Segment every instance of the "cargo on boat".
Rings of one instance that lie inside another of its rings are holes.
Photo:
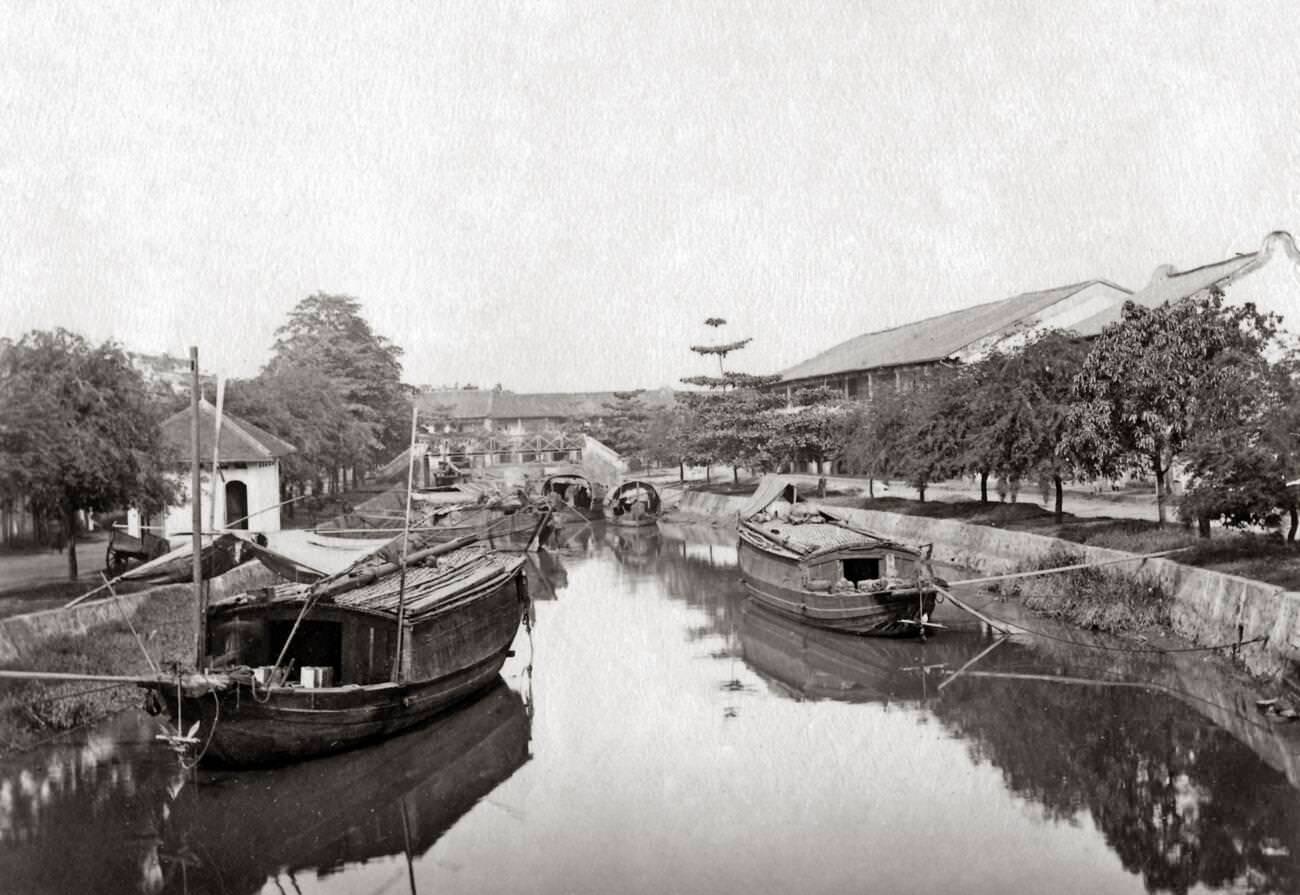
[[[794,483],[777,476],[765,476],[753,497],[739,513],[739,563],[746,589],[757,602],[776,612],[811,625],[851,633],[881,636],[905,636],[921,634],[928,625],[936,600],[935,580],[927,551],[904,545],[857,527],[832,508],[799,502]]]
[[[140,682],[149,692],[149,708],[165,711],[177,727],[175,741],[212,766],[251,766],[284,763],[343,750],[405,730],[470,697],[492,683],[508,654],[528,601],[523,559],[498,554],[468,538],[431,547],[413,538],[404,563],[399,539],[340,573],[310,585],[288,584],[251,591],[215,602],[207,608],[204,671]]]
[[[656,525],[660,513],[662,504],[658,490],[649,482],[637,479],[629,479],[621,482],[611,490],[605,500],[604,515],[607,522],[614,525],[628,527],[639,527]]]

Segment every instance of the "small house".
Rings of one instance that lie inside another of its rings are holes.
[[[222,413],[219,434],[216,429],[216,408],[206,400],[200,400],[198,407],[199,418],[202,509],[202,526],[206,532],[212,524],[212,500],[216,503],[216,529],[267,532],[280,530],[280,459],[296,450],[292,444],[233,415]],[[178,505],[168,508],[161,522],[153,522],[164,538],[173,539],[191,532],[192,506],[191,484],[192,440],[191,431],[192,409],[188,407],[162,422],[163,439],[174,449],[180,462],[175,473],[182,499]],[[142,522],[137,511],[132,510],[128,520],[128,530],[138,536]],[[216,488],[212,478],[214,439],[217,448]]]

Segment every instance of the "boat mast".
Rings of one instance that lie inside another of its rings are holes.
[[[399,594],[397,624],[397,644],[394,667],[392,677],[395,682],[401,683],[403,678],[403,665],[405,606],[404,597],[410,524],[411,509],[418,417],[418,407],[413,406],[412,411],[411,437],[408,452],[408,475],[399,577]]]
[[[191,519],[192,561],[192,572],[196,610],[195,659],[196,670],[202,671],[206,656],[206,608],[204,604],[202,584],[201,532],[202,528],[200,466],[199,452],[200,446],[199,391],[200,386],[198,350],[195,345],[190,350],[190,360],[192,387],[191,392],[191,455],[191,487],[192,509]]]

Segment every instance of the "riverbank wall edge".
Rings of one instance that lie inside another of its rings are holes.
[[[1253,675],[1275,679],[1290,676],[1300,661],[1300,592],[1242,577],[1180,564],[1168,558],[1151,558],[1115,565],[1114,569],[1165,589],[1172,599],[1171,615],[1175,633],[1197,645],[1242,644],[1237,656]],[[947,520],[862,509],[836,508],[848,512],[855,524],[908,544],[933,544],[935,561],[992,574],[1006,572],[1049,553],[1064,550],[1090,563],[1136,556],[1120,551],[1083,545],[1043,535]],[[684,516],[733,517],[748,498],[693,492],[683,494],[677,511]]]

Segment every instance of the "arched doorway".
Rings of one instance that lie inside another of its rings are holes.
[[[225,515],[227,528],[248,530],[248,497],[246,484],[241,481],[231,481],[226,483],[225,490]]]

